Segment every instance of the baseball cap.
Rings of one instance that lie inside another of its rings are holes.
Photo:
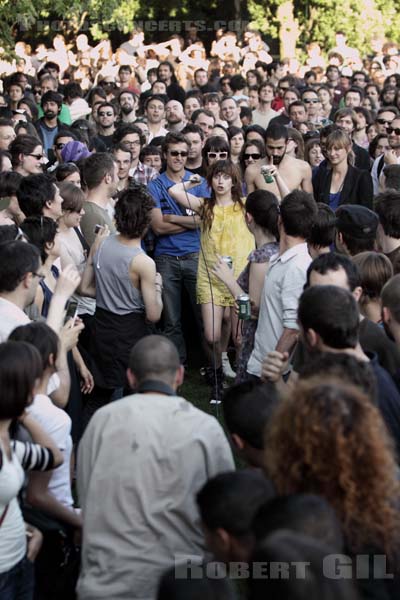
[[[379,223],[379,219],[377,214],[371,210],[361,205],[341,205],[336,212],[336,226],[338,231],[354,238],[361,239],[368,239],[375,238],[377,229]]]
[[[61,151],[61,155],[64,162],[74,162],[79,160],[83,158],[86,158],[91,155],[91,152],[87,149],[86,145],[81,142],[75,140],[67,143]]]

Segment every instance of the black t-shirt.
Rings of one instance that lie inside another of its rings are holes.
[[[190,168],[186,166],[186,170],[190,171],[191,173],[201,175],[199,176],[205,177],[206,173],[205,169],[204,168],[202,164],[200,167],[196,168]]]
[[[360,322],[359,335],[360,345],[365,353],[369,353],[376,354],[380,365],[393,377],[400,371],[400,353],[395,343],[389,339],[382,328],[371,320],[365,318]]]

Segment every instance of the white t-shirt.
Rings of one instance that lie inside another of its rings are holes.
[[[0,342],[5,342],[13,330],[19,326],[28,324],[31,322],[29,318],[22,309],[12,302],[0,297]]]
[[[70,461],[72,448],[71,429],[71,420],[67,413],[63,410],[54,405],[48,396],[41,394],[35,396],[32,404],[26,409],[43,428],[56,444],[60,451],[62,452],[64,461],[62,465],[53,470],[48,487],[49,492],[62,504],[69,508],[73,508],[73,500],[71,492],[70,469]]]

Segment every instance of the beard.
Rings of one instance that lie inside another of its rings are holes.
[[[49,110],[45,112],[44,111],[44,115],[47,119],[51,120],[57,117],[58,115],[53,111]]]
[[[120,107],[121,108],[121,112],[125,115],[127,115],[133,112],[135,108],[128,105],[125,105]]]
[[[274,165],[276,166],[280,164],[283,159],[285,155],[284,153],[282,156],[273,156],[272,158],[273,164]],[[272,157],[267,157],[270,159]]]

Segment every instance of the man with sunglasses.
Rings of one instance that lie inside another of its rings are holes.
[[[56,169],[58,165],[64,162],[61,155],[61,152],[67,143],[71,141],[75,141],[77,139],[75,135],[66,129],[60,129],[54,139],[53,147],[52,148],[53,160],[49,162],[46,166],[46,171],[51,173]]]
[[[399,113],[397,108],[393,106],[394,107],[383,107],[378,110],[377,116],[375,122],[376,129],[378,134],[387,134],[387,127],[390,126],[393,120]]]
[[[180,133],[168,133],[163,144],[163,153],[166,164],[166,170],[148,184],[148,190],[154,199],[155,207],[152,211],[151,227],[155,235],[155,249],[154,254],[157,270],[162,275],[163,283],[163,313],[164,333],[176,346],[179,353],[181,364],[186,364],[186,349],[181,324],[181,296],[183,287],[188,291],[192,308],[200,328],[201,323],[199,310],[196,301],[196,287],[198,256],[200,245],[200,237],[197,230],[198,223],[193,212],[182,207],[171,197],[168,190],[177,183],[188,180],[192,176],[191,172],[185,169],[189,151],[189,146],[185,136]],[[210,197],[210,192],[206,183],[203,179],[200,185],[190,191],[199,197]]]
[[[315,125],[322,126],[330,125],[331,121],[323,117],[321,113],[322,109],[322,105],[318,96],[317,92],[313,89],[309,88],[305,88],[302,93],[301,99],[304,104],[306,108],[307,114],[307,120]]]
[[[110,102],[104,102],[99,105],[97,114],[98,116],[98,122],[97,127],[98,133],[93,140],[100,140],[105,146],[108,152],[111,150],[113,143],[113,135],[116,129],[115,125],[117,118],[116,107]]]
[[[371,170],[371,174],[373,182],[374,194],[375,195],[382,191],[380,187],[380,179],[384,166],[389,165],[396,165],[400,164],[400,115],[397,115],[386,128],[387,136],[388,134],[389,149],[381,156],[376,159]]]

